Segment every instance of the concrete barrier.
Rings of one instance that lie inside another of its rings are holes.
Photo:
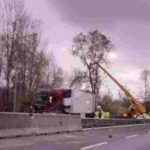
[[[76,131],[82,130],[82,128],[90,128],[112,126],[124,125],[135,124],[144,124],[148,127],[150,123],[150,119],[143,120],[143,119],[138,120],[136,119],[82,119],[82,123],[80,117],[80,116],[71,115],[53,114],[55,115],[49,114],[35,114],[31,117],[26,113],[0,113],[0,138],[11,137],[21,136],[34,135],[44,134],[57,133],[65,132]]]
[[[0,113],[0,138],[18,136],[34,135],[43,134],[56,133],[74,131],[81,130],[82,128],[80,116],[63,115],[59,114],[55,115],[49,114],[35,114],[31,117],[30,118],[29,114],[23,113]]]

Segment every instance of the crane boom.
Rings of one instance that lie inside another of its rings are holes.
[[[100,69],[104,71],[104,73],[105,73],[116,83],[125,94],[129,99],[131,104],[134,106],[135,106],[135,107],[139,112],[140,113],[142,114],[145,113],[145,109],[143,105],[140,103],[138,101],[135,97],[131,95],[127,89],[114,78],[111,74],[98,63],[95,64],[100,68]]]

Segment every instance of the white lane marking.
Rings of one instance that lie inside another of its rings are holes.
[[[107,144],[109,143],[107,142],[104,142],[100,143],[92,145],[85,147],[84,147],[79,150],[85,150],[89,149],[100,146]]]
[[[73,138],[77,139],[80,138],[74,135],[62,135],[66,138]]]
[[[139,136],[136,134],[135,135],[131,135],[124,138],[128,139],[133,138]]]
[[[149,134],[150,134],[150,131],[146,132]]]

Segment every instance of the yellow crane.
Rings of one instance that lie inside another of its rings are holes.
[[[105,73],[117,84],[127,97],[128,98],[130,103],[131,103],[131,105],[128,110],[127,112],[127,116],[128,114],[131,118],[132,117],[135,115],[137,115],[137,116],[141,114],[143,114],[147,111],[145,111],[145,107],[139,102],[138,101],[133,95],[131,95],[127,89],[114,78],[111,74],[98,63],[95,63],[97,66],[99,68]]]

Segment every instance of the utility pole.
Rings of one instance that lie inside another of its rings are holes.
[[[15,68],[15,74],[14,87],[14,94],[13,107],[13,112],[16,112],[16,105],[17,91],[17,84],[18,78],[17,80],[18,76],[17,78],[18,74],[17,72],[18,66],[17,68],[18,62],[18,56],[16,51],[15,50],[16,56],[16,62],[14,70]]]
[[[17,92],[17,87],[18,75],[17,68],[18,70],[17,64],[18,66],[18,55],[16,59],[15,72],[15,79],[14,83],[15,81],[14,86],[14,98],[13,103],[14,101],[13,106],[13,112],[16,112],[16,106]]]

